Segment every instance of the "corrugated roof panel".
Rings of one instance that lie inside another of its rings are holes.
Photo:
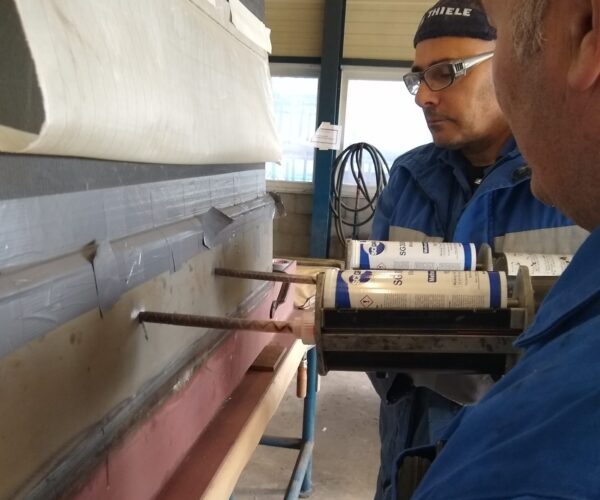
[[[436,2],[432,0],[348,0],[347,7],[344,52],[344,57],[354,59],[397,60],[412,60],[414,56],[413,38],[423,13]]]
[[[433,4],[435,0],[347,0],[344,54],[344,58],[386,60],[412,60],[414,56],[412,42],[415,31],[424,12]],[[323,17],[325,0],[266,0],[266,24],[272,31],[273,56],[320,57],[322,47]]]
[[[266,12],[266,24],[272,31],[271,38],[273,49],[272,55],[278,56],[301,57],[321,57],[324,8],[324,0],[266,0],[265,4]]]

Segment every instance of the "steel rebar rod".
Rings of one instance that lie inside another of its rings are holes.
[[[316,284],[316,278],[311,276],[300,275],[272,272],[266,272],[230,269],[222,268],[216,268],[213,274],[220,276],[244,279],[267,281],[282,282],[304,284]]]
[[[245,330],[261,332],[288,333],[294,334],[293,325],[289,322],[265,320],[252,320],[233,318],[203,316],[183,314],[143,311],[138,314],[138,320],[142,323],[152,323],[173,325],[178,326],[208,328],[223,330]]]

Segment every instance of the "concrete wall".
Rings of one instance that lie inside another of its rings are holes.
[[[275,219],[274,224],[273,247],[275,256],[309,257],[310,233],[311,227],[313,194],[299,184],[298,188],[299,192],[289,192],[292,187],[282,189],[276,184],[268,185],[268,189],[278,193],[286,209],[287,215],[282,218]],[[344,259],[344,252],[337,238],[334,227],[332,228],[329,258]],[[368,238],[371,230],[371,222],[361,228],[359,238]],[[346,204],[351,205],[355,201],[352,197],[344,198]]]
[[[310,239],[310,234],[312,215],[312,193],[279,193],[286,210],[286,216],[281,218],[276,218],[274,222],[273,248],[275,256],[284,256],[309,257]]]

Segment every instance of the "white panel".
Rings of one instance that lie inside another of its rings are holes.
[[[249,163],[280,160],[280,149],[274,123],[267,54],[235,29],[229,21],[218,21],[215,9],[206,2],[196,4],[185,0],[44,0],[12,0],[16,4],[33,60],[39,86],[43,96],[45,120],[38,134],[30,134],[0,125],[0,151],[78,156],[154,163],[189,164]]]

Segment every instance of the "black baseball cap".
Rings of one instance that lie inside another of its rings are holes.
[[[490,41],[496,39],[497,35],[496,30],[489,24],[487,16],[479,0],[440,0],[424,14],[414,38],[414,46],[424,40],[449,36],[475,38]]]

